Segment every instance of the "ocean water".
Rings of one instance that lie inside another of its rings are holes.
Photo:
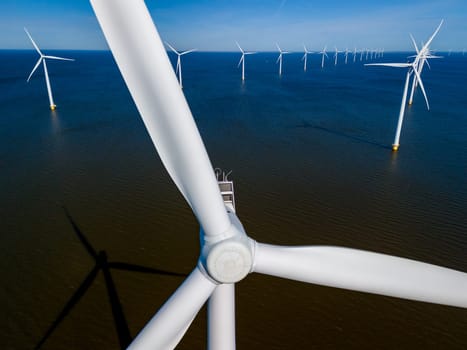
[[[321,70],[319,55],[309,55],[308,72],[303,72],[300,52],[284,56],[282,77],[278,77],[277,53],[261,53],[246,57],[246,81],[242,84],[238,53],[194,53],[182,57],[184,91],[214,166],[233,171],[238,214],[250,236],[260,242],[287,245],[325,244],[358,248],[406,257],[467,271],[467,99],[467,58],[457,53],[429,63],[422,76],[431,107],[428,111],[418,90],[412,106],[407,109],[398,153],[391,152],[405,75],[402,69],[363,66],[363,62],[343,64],[343,55],[335,67],[331,58]],[[49,52],[56,55],[75,58],[76,62],[50,62],[48,66],[57,110],[50,111],[41,69],[28,84],[25,80],[37,59],[34,51],[0,51],[0,310],[0,348],[5,349],[32,349],[46,336],[42,349],[114,349],[136,334],[183,280],[181,276],[114,269],[104,261],[104,252],[110,262],[121,262],[187,275],[195,265],[199,251],[198,224],[163,168],[109,52]],[[467,345],[467,310],[317,286],[254,274],[236,285],[237,349],[465,349]],[[206,321],[203,309],[178,347],[182,349],[205,349]],[[47,331],[73,295],[82,295],[49,335]],[[387,53],[379,61],[404,62],[410,53]],[[91,251],[101,252],[97,276]],[[84,246],[77,233],[84,235],[92,248]]]

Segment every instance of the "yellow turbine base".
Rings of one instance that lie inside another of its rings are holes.
[[[412,105],[413,102],[411,101],[409,101],[408,105]]]
[[[392,151],[396,152],[397,150],[398,152],[399,145],[392,145]]]
[[[52,111],[56,109],[56,105],[51,105],[50,108]]]

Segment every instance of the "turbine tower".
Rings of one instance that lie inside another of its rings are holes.
[[[242,81],[246,80],[245,79],[245,55],[249,55],[257,53],[255,52],[246,52],[242,49],[238,43],[237,41],[236,44],[240,50],[242,54],[241,58],[238,64],[238,68],[239,67],[241,63],[242,67]]]
[[[33,45],[35,49],[39,54],[40,56],[36,64],[28,77],[27,82],[29,82],[32,76],[41,63],[43,64],[45,80],[49,99],[50,109],[55,111],[56,107],[53,98],[51,86],[47,68],[46,59],[71,61],[74,61],[74,59],[64,58],[55,56],[45,55],[42,53],[38,46],[34,41],[32,37],[26,28],[24,28],[26,33]]]
[[[337,65],[338,55],[338,54],[342,52],[343,51],[339,51],[336,46],[335,48],[334,58],[335,60],[335,66]]]
[[[279,63],[279,76],[283,75],[282,74],[282,60],[283,54],[287,54],[290,53],[286,51],[282,51],[278,44],[276,43],[277,48],[279,52],[278,60],[277,58],[276,64]]]
[[[196,49],[191,49],[186,51],[180,52],[179,52],[172,47],[168,42],[165,42],[168,47],[177,55],[177,60],[176,69],[175,73],[177,74],[178,72],[178,76],[179,84],[180,88],[183,88],[182,77],[181,56],[196,51]]]
[[[322,54],[322,62],[321,67],[324,68],[324,63],[325,57],[329,57],[328,56],[326,52],[327,46],[325,46],[322,51],[320,51],[321,56]]]
[[[307,50],[306,46],[304,44],[303,46],[304,50],[304,54],[302,58],[302,59],[304,62],[304,69],[305,73],[307,69],[307,58],[308,54],[314,53],[312,52]]]
[[[345,64],[347,64],[348,60],[348,55],[350,51],[349,51],[347,47],[344,52],[345,56]]]
[[[143,0],[90,0],[113,55],[157,151],[169,174],[192,209],[200,225],[200,257],[192,272],[153,317],[130,345],[130,350],[149,349],[175,349],[203,305],[208,302],[208,349],[213,350],[235,350],[235,285],[251,273],[259,273],[299,281],[370,293],[467,308],[467,274],[462,272],[416,261],[387,255],[342,247],[314,246],[287,247],[260,243],[249,237],[232,207],[225,202],[206,150],[182,90],[178,86],[160,37]],[[159,64],[143,64],[147,62],[156,62]]]

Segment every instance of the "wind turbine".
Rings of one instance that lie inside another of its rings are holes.
[[[414,74],[414,78],[420,86],[426,102],[427,108],[429,111],[429,105],[428,100],[421,78],[419,71],[420,65],[420,60],[426,59],[425,55],[434,37],[437,34],[443,22],[443,20],[427,42],[420,51],[418,51],[413,62],[409,63],[383,63],[365,64],[371,66],[383,66],[403,68],[408,68],[404,87],[401,105],[397,127],[394,142],[392,146],[393,151],[397,151],[399,147],[399,142],[407,98],[409,81],[412,74]]]
[[[232,207],[225,205],[210,161],[186,100],[178,86],[160,37],[143,0],[90,0],[93,8],[118,66],[162,161],[173,180],[193,211],[200,224],[200,258],[192,272],[149,322],[130,345],[129,349],[171,349],[175,348],[204,304],[208,301],[208,349],[235,350],[235,284],[253,272],[316,284],[428,302],[467,307],[467,273],[397,257],[348,248],[320,246],[287,247],[258,243],[248,236]]]
[[[357,48],[355,47],[354,46],[353,57],[353,63],[357,62],[356,61],[357,52]]]
[[[327,52],[326,54],[326,50],[327,46],[326,45],[320,53],[322,56],[322,68],[324,68],[324,64],[325,56],[328,57]]]
[[[304,70],[306,73],[307,67],[307,55],[313,53],[313,52],[307,50],[307,49],[305,45],[303,45],[304,49],[304,54],[302,58],[302,59],[304,62]]]
[[[335,58],[335,65],[337,65],[338,55],[338,54],[342,52],[343,51],[338,51],[337,47],[335,47],[334,60]]]
[[[45,55],[42,53],[38,46],[34,41],[32,37],[26,28],[24,28],[25,31],[33,45],[35,49],[40,55],[39,59],[28,77],[27,82],[29,82],[32,76],[41,63],[43,64],[45,78],[48,94],[50,106],[50,110],[55,110],[56,106],[54,102],[52,93],[50,81],[47,68],[46,59],[71,61],[74,61],[74,59],[64,58],[55,56]]]
[[[349,51],[347,47],[344,52],[345,54],[345,64],[347,64],[348,60],[348,55],[350,51]]]
[[[178,72],[178,76],[179,84],[180,88],[183,88],[182,77],[181,56],[187,54],[191,52],[196,51],[196,49],[192,49],[181,52],[179,52],[172,47],[168,42],[165,42],[168,47],[177,55],[177,60],[176,69],[175,73],[177,74]]]
[[[246,80],[245,79],[245,55],[249,55],[257,53],[255,52],[246,52],[242,49],[238,43],[237,41],[236,43],[238,47],[242,53],[241,59],[240,60],[238,64],[238,68],[242,63],[242,81]]]
[[[279,52],[279,54],[278,58],[276,62],[276,64],[279,63],[279,74],[281,77],[282,71],[282,58],[283,54],[287,54],[290,53],[286,51],[282,51],[278,44],[276,43],[277,48]]]

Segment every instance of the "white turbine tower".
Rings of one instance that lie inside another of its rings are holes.
[[[420,65],[421,60],[426,59],[425,55],[434,37],[437,34],[443,22],[442,20],[438,27],[429,39],[428,41],[422,48],[415,57],[414,61],[411,63],[383,63],[365,64],[371,66],[383,66],[403,68],[408,68],[403,93],[401,105],[395,137],[392,147],[393,151],[397,151],[399,147],[400,143],[399,144],[401,130],[404,116],[407,99],[409,81],[412,74],[414,74],[414,78],[420,86],[426,102],[427,108],[429,111],[429,104],[428,100],[421,78],[419,71]]]
[[[353,57],[353,63],[357,62],[356,61],[357,52],[357,48],[355,47],[354,46]]]
[[[183,93],[179,87],[164,47],[143,0],[90,0],[116,62],[161,159],[173,180],[193,211],[200,225],[200,257],[192,272],[160,309],[133,341],[128,349],[171,349],[175,348],[204,304],[208,301],[208,350],[235,350],[235,284],[253,272],[316,284],[408,299],[463,307],[467,307],[467,274],[446,268],[402,258],[355,249],[324,246],[300,246],[290,247],[265,244],[257,242],[248,236],[232,207],[225,204],[204,145]]]
[[[242,67],[242,81],[246,80],[245,79],[245,55],[249,55],[257,53],[255,52],[246,52],[242,49],[238,43],[237,41],[236,44],[240,50],[242,54],[241,58],[238,64],[238,68],[239,67],[241,63]]]
[[[344,52],[345,56],[345,64],[347,64],[348,60],[348,55],[350,51],[349,51],[347,47]]]
[[[172,47],[168,42],[165,42],[168,47],[177,55],[177,60],[175,73],[177,74],[178,72],[178,76],[179,84],[180,88],[183,88],[182,76],[181,57],[183,55],[196,51],[196,49],[192,49],[181,52],[179,52]]]
[[[335,48],[334,58],[335,60],[335,65],[337,65],[338,55],[338,54],[342,52],[343,51],[339,51],[336,46]]]
[[[304,69],[305,73],[307,69],[307,58],[308,54],[312,54],[313,52],[307,50],[306,46],[304,45],[303,44],[304,50],[304,54],[302,58],[302,59],[304,62]]]
[[[324,68],[324,63],[325,57],[329,57],[328,56],[326,52],[326,50],[327,46],[326,45],[320,53],[322,56],[322,62],[321,67]]]
[[[282,73],[282,60],[283,54],[287,54],[290,53],[286,51],[282,51],[278,44],[276,43],[277,48],[279,52],[278,60],[277,58],[276,64],[279,63],[279,74],[281,77]]]
[[[27,82],[29,82],[32,76],[41,63],[43,64],[45,78],[46,84],[49,100],[51,110],[55,110],[56,106],[54,102],[49,77],[47,68],[46,59],[61,60],[70,61],[74,61],[74,59],[64,58],[55,56],[45,55],[42,53],[38,46],[34,41],[32,37],[26,28],[24,28],[25,31],[33,45],[35,49],[40,55],[39,59],[28,77]]]

